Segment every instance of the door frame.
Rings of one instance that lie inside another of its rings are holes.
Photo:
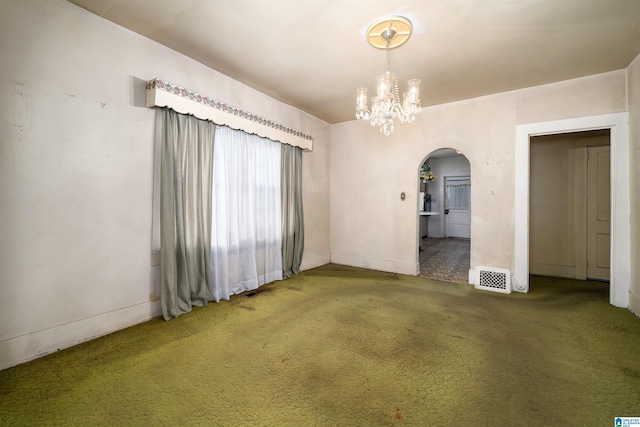
[[[629,169],[628,150],[629,146],[628,127],[628,112],[618,113],[577,118],[520,125],[516,126],[515,167],[515,234],[513,287],[515,291],[529,292],[529,192],[530,170],[530,137],[535,136],[604,129],[610,129],[611,169],[611,252],[610,303],[618,307],[628,307],[630,283],[630,254]]]
[[[586,224],[587,228],[586,233],[586,254],[585,277],[590,280],[609,280],[611,275],[610,268],[602,267],[598,266],[598,231],[593,229],[594,223],[598,224],[598,204],[600,199],[592,196],[598,194],[598,186],[600,174],[592,169],[598,169],[598,157],[600,153],[605,153],[609,156],[608,167],[610,167],[611,146],[607,146],[590,146],[586,147],[587,155],[587,165],[586,169],[587,173],[585,190],[586,192],[587,219]],[[611,173],[609,170],[608,176],[601,178],[608,180],[608,199],[609,205],[611,200],[611,185],[610,181]],[[603,233],[608,227],[609,234],[611,229],[610,223],[612,219],[608,218],[608,224],[595,228],[601,228]],[[610,248],[608,252],[609,261],[610,263]],[[609,235],[609,246],[610,244],[611,236]]]

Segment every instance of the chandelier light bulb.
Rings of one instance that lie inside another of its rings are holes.
[[[419,86],[420,80],[418,79],[412,79],[408,81],[409,90],[410,102],[413,104],[417,104],[420,102],[419,97]]]
[[[358,88],[357,91],[357,110],[363,111],[362,110],[366,109],[367,105],[367,88]]]
[[[378,84],[377,87],[377,94],[380,98],[384,99],[388,97],[390,93],[391,77],[389,72],[384,74],[377,77]]]

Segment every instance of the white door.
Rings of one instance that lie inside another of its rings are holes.
[[[445,237],[470,238],[470,195],[471,187],[470,176],[464,177],[445,177],[444,182],[445,187],[444,192],[445,198],[444,202],[445,224]]]
[[[587,279],[610,280],[610,215],[611,211],[610,198],[610,147],[588,147],[587,174]]]

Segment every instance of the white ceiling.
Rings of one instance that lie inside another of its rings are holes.
[[[414,34],[406,44],[391,51],[391,69],[399,75],[401,92],[410,78],[420,78],[422,106],[432,105],[626,68],[640,52],[640,0],[406,0],[402,2],[388,0],[68,0],[96,14],[169,47],[247,85],[331,123],[355,120],[355,89],[363,86],[375,91],[375,77],[385,71],[386,53],[367,44],[364,33],[369,24],[378,18],[390,15],[403,15],[414,22]]]

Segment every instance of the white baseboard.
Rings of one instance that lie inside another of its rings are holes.
[[[350,266],[370,269],[380,271],[410,275],[416,276],[416,262],[407,262],[396,260],[370,258],[354,255],[331,252],[331,262],[333,263]]]
[[[530,274],[535,275],[569,278],[575,278],[575,267],[571,266],[554,265],[548,264],[534,263],[530,263]]]
[[[640,296],[634,294],[633,292],[629,292],[629,307],[628,305],[629,310],[637,316],[640,317]]]
[[[315,268],[330,263],[331,257],[329,252],[318,254],[304,255],[301,263],[300,270],[303,271]]]
[[[0,341],[0,370],[8,368],[54,352],[143,322],[162,314],[160,300],[158,299],[80,320]]]

